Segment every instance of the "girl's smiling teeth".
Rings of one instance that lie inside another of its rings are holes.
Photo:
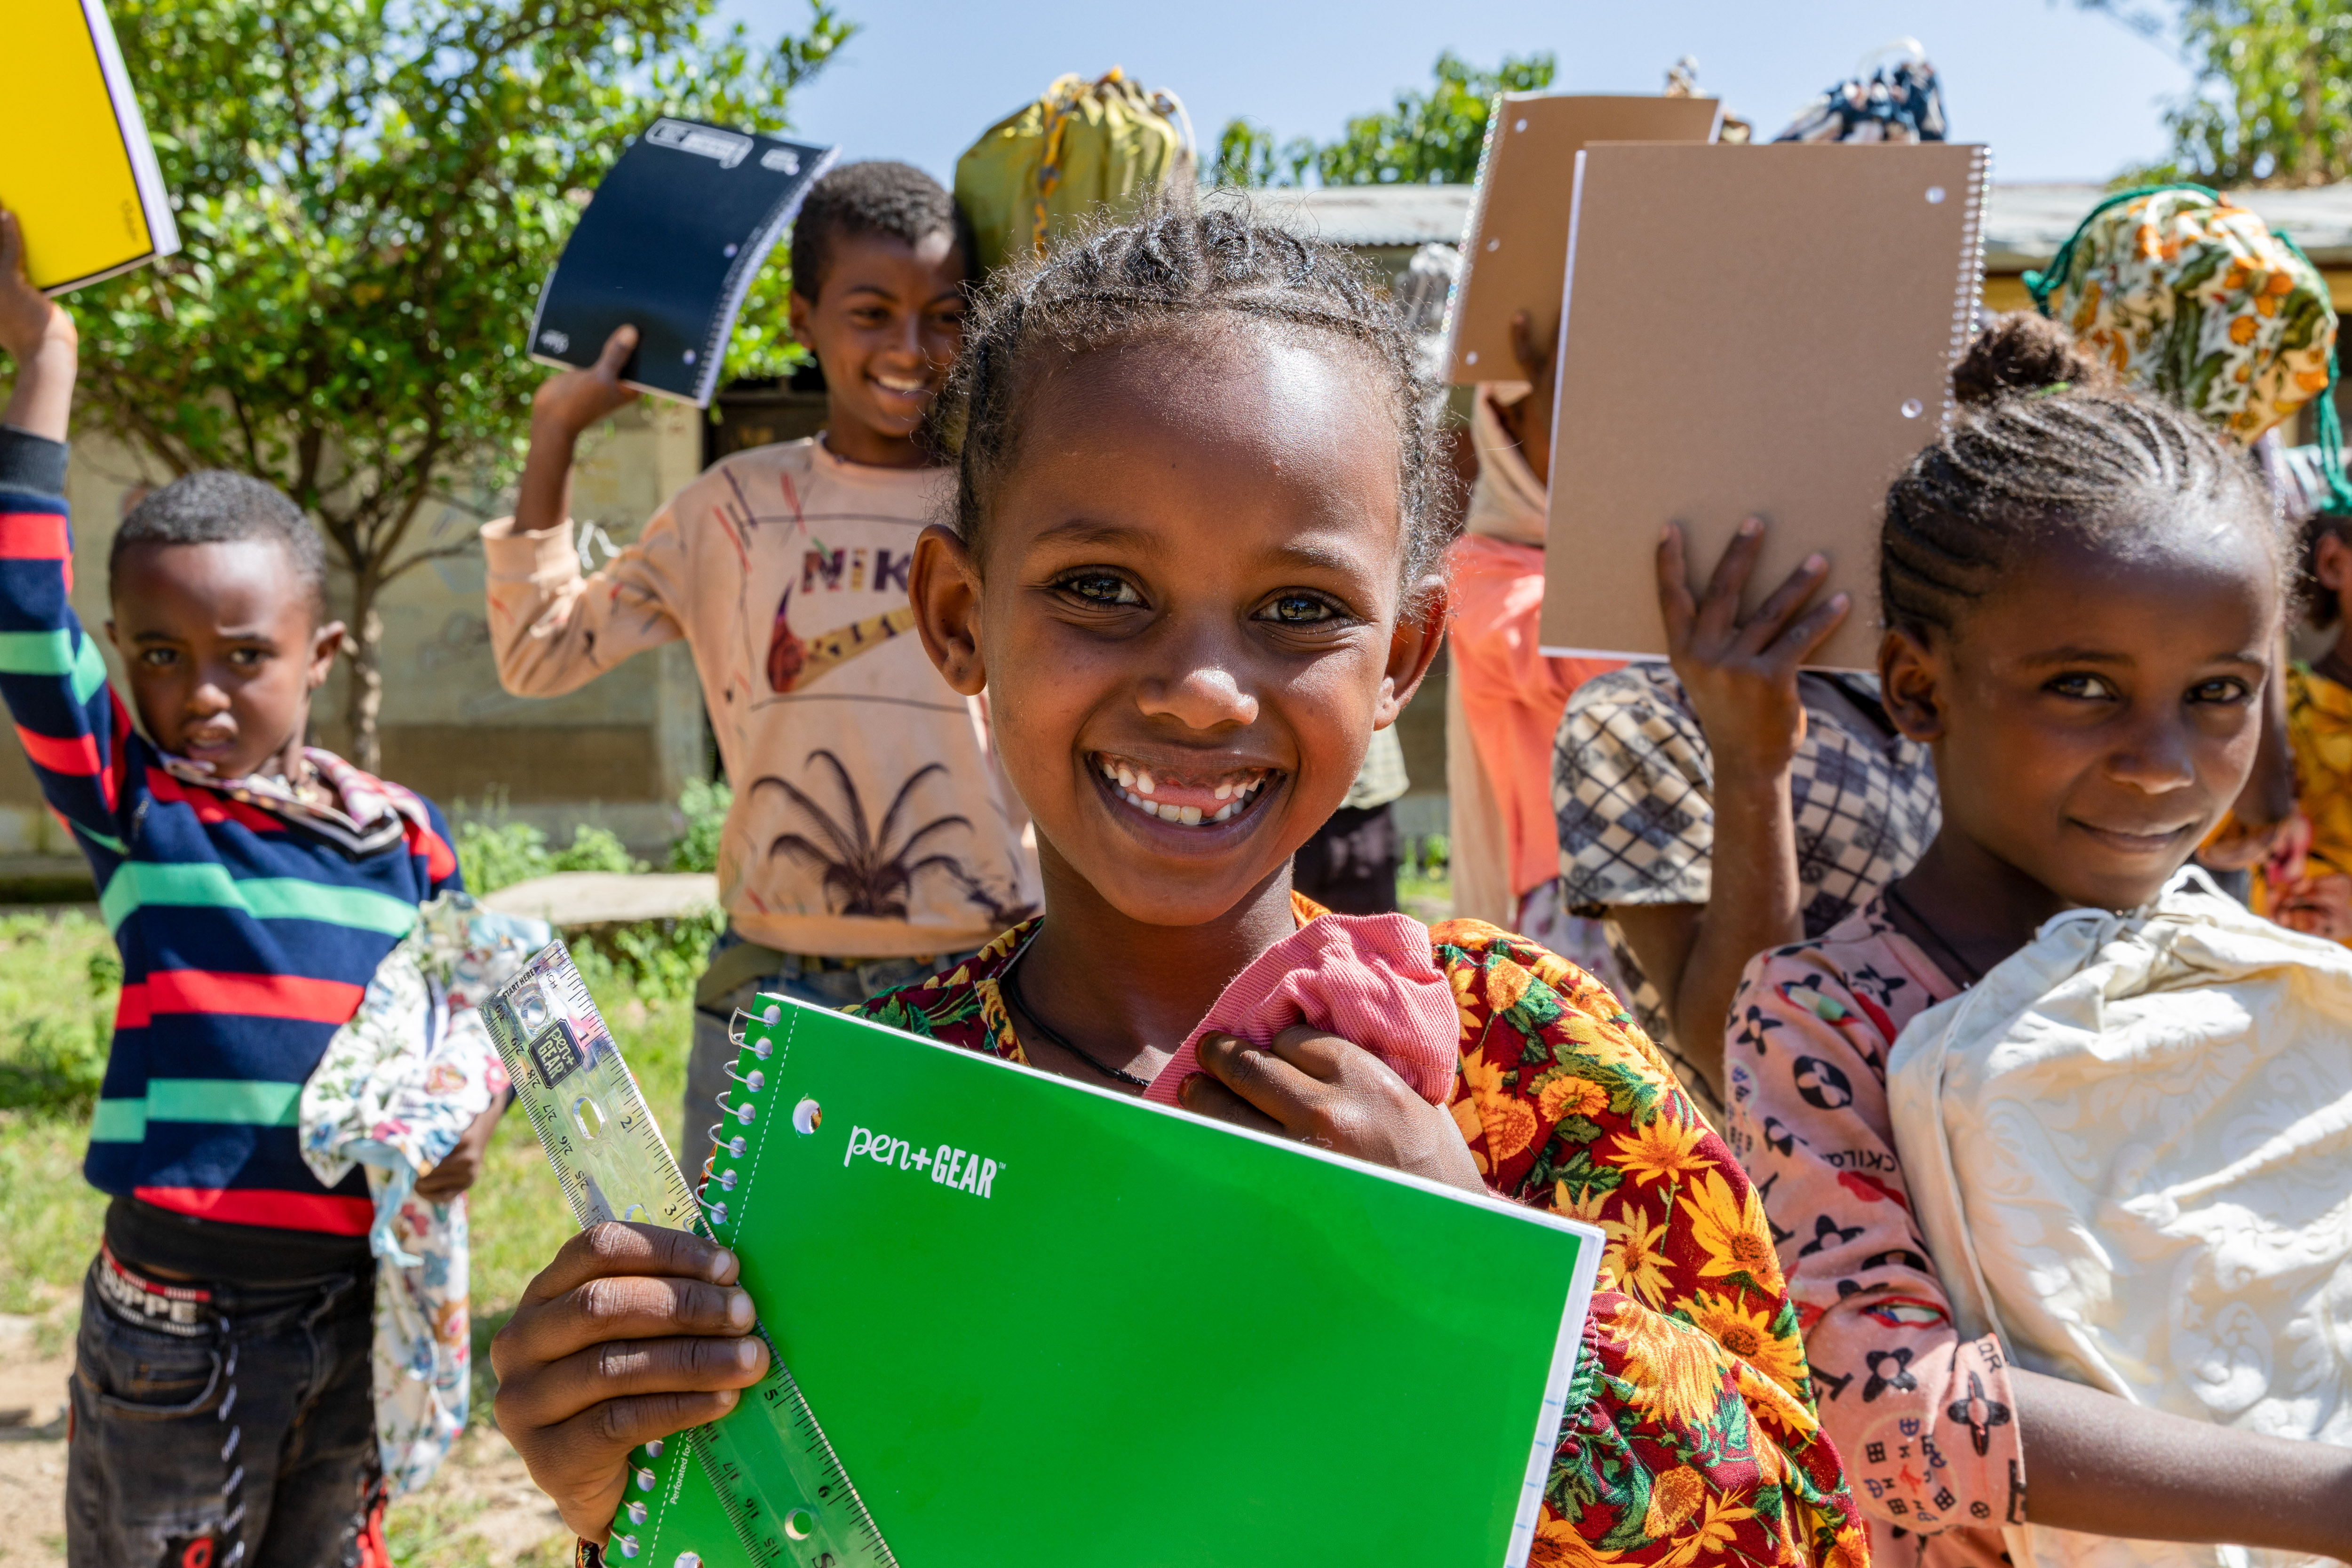
[[[1260,794],[1274,770],[1247,767],[1223,773],[1202,783],[1156,777],[1145,764],[1104,753],[1096,753],[1097,766],[1118,797],[1132,808],[1164,822],[1186,826],[1220,825],[1243,812]]]

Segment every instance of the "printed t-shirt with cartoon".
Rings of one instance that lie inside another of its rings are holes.
[[[1860,1566],[1864,1539],[1834,1452],[1820,1435],[1794,1308],[1787,1298],[1759,1194],[1613,994],[1586,973],[1521,938],[1466,919],[1429,928],[1433,961],[1451,984],[1459,1018],[1458,1059],[1448,1104],[1490,1189],[1500,1196],[1597,1224],[1610,1237],[1530,1556],[1536,1568],[1590,1563],[1675,1565],[1704,1560]],[[884,994],[857,1010],[880,1022],[958,1047],[1027,1065],[1004,1005],[1001,982],[1040,926],[1034,921],[1011,930],[954,971]],[[1294,915],[1303,926],[1325,911],[1294,894]]]
[[[917,535],[944,513],[954,479],[948,468],[897,469],[846,463],[814,437],[732,454],[681,489],[608,566],[583,575],[569,522],[531,534],[502,518],[483,529],[491,637],[502,683],[519,696],[560,697],[640,652],[683,637],[689,643],[734,802],[722,828],[719,874],[722,905],[741,937],[782,952],[867,959],[909,958],[971,950],[1037,904],[1036,873],[1022,841],[1027,817],[993,761],[982,702],[955,693],[933,668],[914,633],[907,581]]]
[[[1961,988],[1887,920],[1882,895],[1817,939],[1768,952],[1750,962],[1735,999],[1725,1054],[1731,1102],[1726,1140],[1762,1191],[1804,1338],[1823,1426],[1838,1447],[1869,1529],[1874,1561],[1943,1568],[1992,1568],[2006,1562],[2000,1525],[2024,1522],[2024,1462],[2006,1358],[1995,1335],[1964,1340],[1931,1259],[1896,1153],[1885,1074],[1890,1047],[1906,1024]]]
[[[1570,907],[1707,902],[1710,898],[1716,768],[1708,744],[1669,665],[1646,661],[1591,679],[1571,696],[1555,743],[1551,775],[1564,898]],[[1847,918],[1871,894],[1912,868],[1937,832],[1940,812],[1930,753],[1895,731],[1881,707],[1875,677],[1805,673],[1798,680],[1808,727],[1791,768],[1791,795],[1804,932],[1817,938]],[[1615,922],[1608,922],[1612,956],[1633,991],[1628,1003],[1718,1126],[1723,1108],[1694,1066],[1689,1047],[1713,1047],[1714,1041],[1677,1041],[1658,988],[1643,972]]]

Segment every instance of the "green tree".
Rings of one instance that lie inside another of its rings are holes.
[[[2179,6],[2177,18],[2182,52],[2196,76],[2192,90],[2168,109],[2164,118],[2173,143],[2169,162],[2125,175],[2129,184],[2156,178],[2192,180],[2221,187],[2317,185],[2352,178],[2352,0],[2190,0]],[[2147,37],[2160,37],[2172,19],[2139,0],[2080,0],[2084,8],[2107,14]]]
[[[788,99],[852,34],[824,0],[814,0],[806,30],[767,48],[713,22],[718,0],[117,0],[110,6],[176,207],[183,254],[75,297],[88,367],[83,416],[173,474],[218,466],[244,470],[282,487],[317,520],[339,569],[352,655],[346,715],[353,760],[378,768],[383,592],[409,570],[474,547],[473,527],[448,525],[450,507],[478,519],[519,463],[537,369],[523,346],[537,292],[588,194],[634,132],[664,111],[772,131],[785,126]],[[783,356],[781,263],[746,305],[730,358],[738,374],[773,373]]]
[[[1310,174],[1324,186],[1402,183],[1468,183],[1475,178],[1484,144],[1490,103],[1498,92],[1538,90],[1551,84],[1557,63],[1549,52],[1507,57],[1494,71],[1476,70],[1448,51],[1438,56],[1430,91],[1400,90],[1391,110],[1350,119],[1339,140],[1321,144],[1303,136],[1277,146],[1271,131],[1236,117],[1222,132],[1213,177],[1217,184],[1254,186],[1307,184]]]

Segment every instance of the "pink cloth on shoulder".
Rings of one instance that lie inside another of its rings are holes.
[[[1197,1046],[1206,1035],[1219,1032],[1265,1046],[1283,1029],[1303,1024],[1349,1040],[1380,1058],[1430,1103],[1443,1106],[1451,1097],[1459,1068],[1458,1016],[1448,981],[1434,963],[1428,927],[1400,913],[1364,917],[1324,913],[1268,950],[1233,981],[1146,1090],[1146,1100],[1173,1106],[1184,1078],[1198,1070]]]

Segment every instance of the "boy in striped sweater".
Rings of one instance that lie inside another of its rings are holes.
[[[350,1564],[383,1563],[381,1480],[370,1386],[373,1203],[357,1171],[331,1189],[313,1178],[298,1151],[297,1108],[302,1084],[424,900],[459,883],[442,819],[430,803],[304,743],[310,705],[343,636],[325,614],[323,546],[297,508],[265,483],[226,473],[195,473],[163,488],[131,511],[111,550],[108,633],[126,668],[138,729],[68,599],[73,561],[63,481],[78,340],[68,316],[25,282],[17,222],[0,211],[0,339],[16,372],[0,428],[0,689],[48,804],[89,857],[125,978],[85,1173],[113,1199],[85,1285],[68,1428],[68,1541],[71,1563]],[[415,1190],[443,1197],[469,1183],[497,1109]]]

